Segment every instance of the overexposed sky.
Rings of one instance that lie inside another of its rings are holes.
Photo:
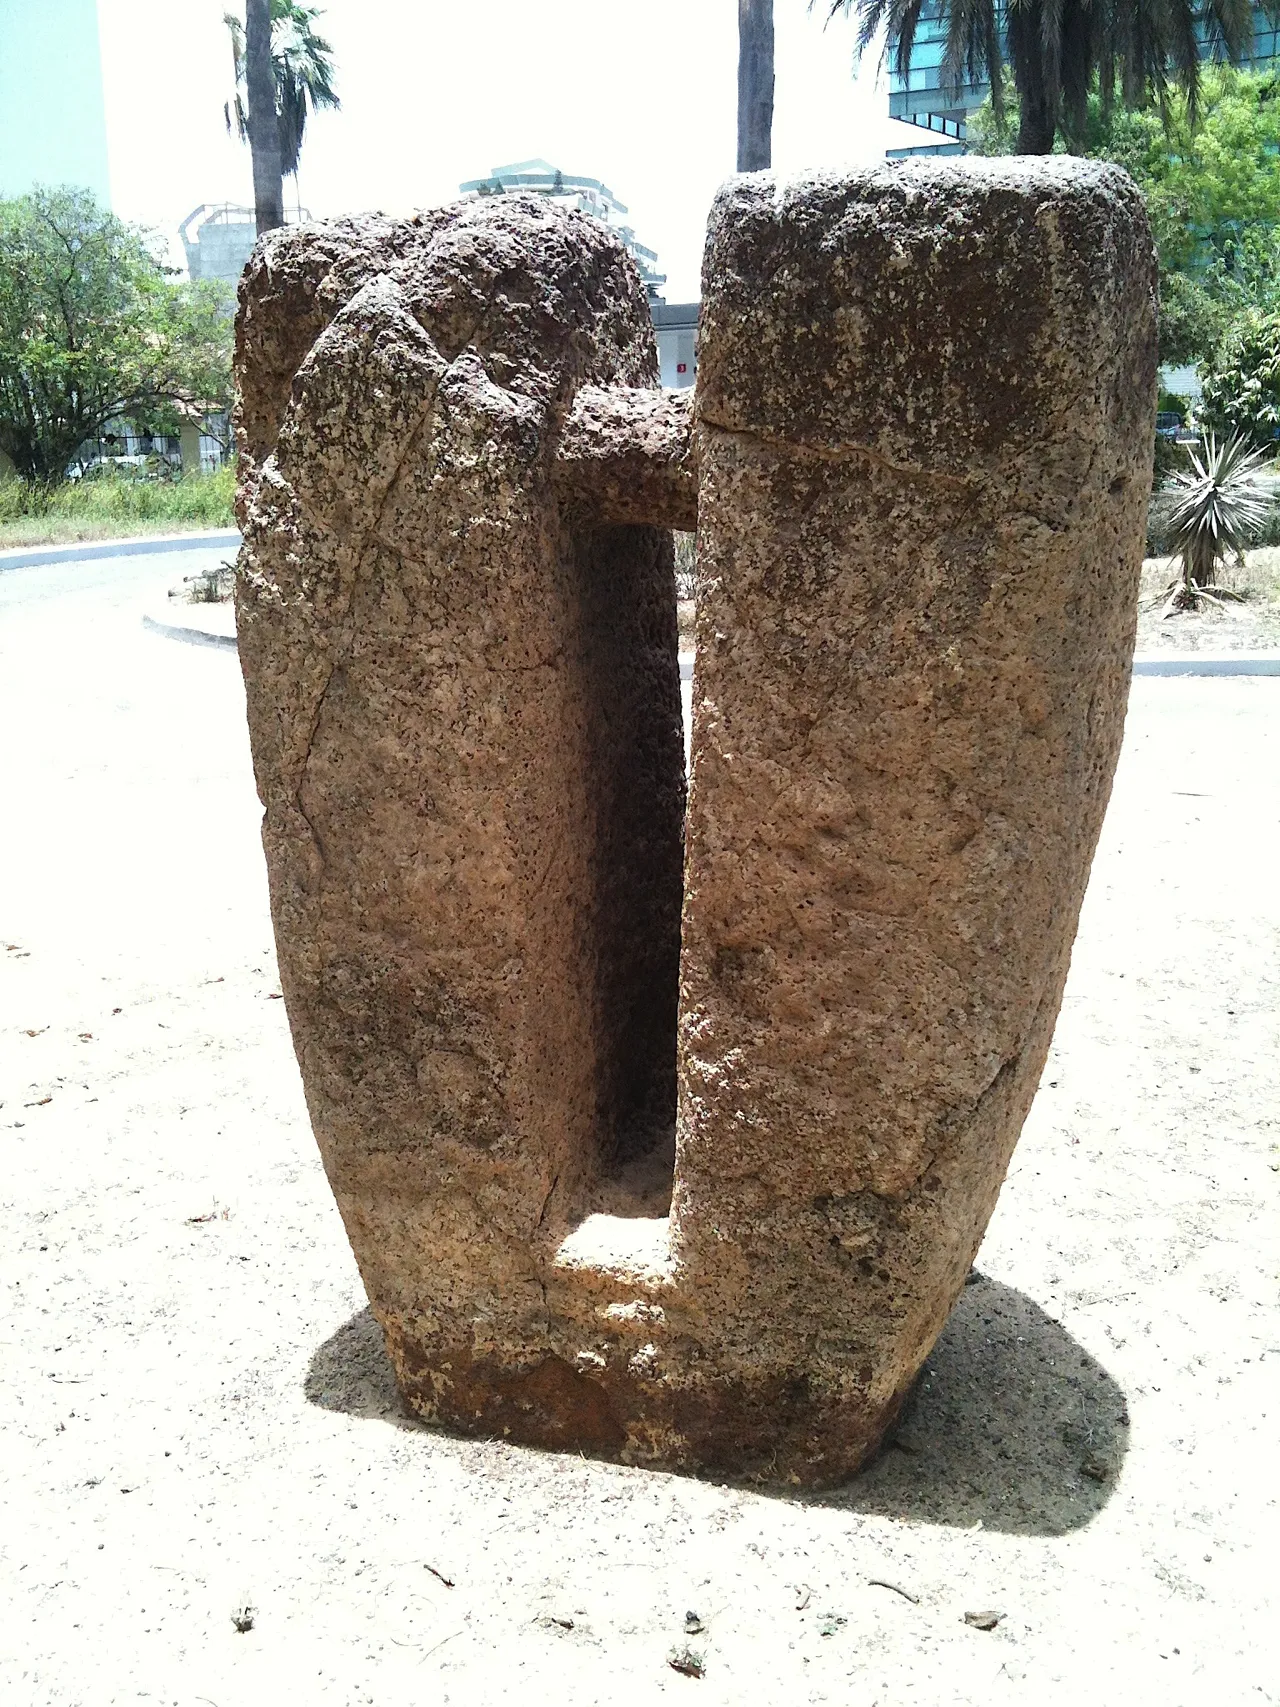
[[[334,48],[342,110],[310,121],[299,173],[301,204],[318,217],[375,208],[398,212],[453,199],[459,183],[510,161],[541,156],[565,171],[601,178],[627,207],[638,238],[658,252],[669,302],[696,298],[706,214],[714,189],[734,168],[737,34],[737,0],[648,0],[641,8],[612,0],[378,0],[327,0],[321,27]],[[199,202],[251,201],[249,151],[226,134],[222,107],[231,90],[231,58],[223,12],[238,0],[98,0],[113,206],[120,215],[171,231]],[[825,28],[802,0],[775,0],[777,83],[772,157],[778,170],[879,158],[886,147],[921,134],[887,120],[887,97],[870,64],[853,78],[853,24],[842,19]]]

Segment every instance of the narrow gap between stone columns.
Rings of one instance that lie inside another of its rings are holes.
[[[580,580],[586,781],[595,831],[594,890],[589,911],[593,937],[597,1176],[594,1211],[633,1217],[661,1217],[669,1210],[674,1164],[676,1041],[685,794],[685,745],[681,709],[674,548],[670,530],[645,526],[586,527],[576,533],[574,557]]]

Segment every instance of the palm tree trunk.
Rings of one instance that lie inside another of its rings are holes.
[[[1018,155],[1049,155],[1053,150],[1056,128],[1041,88],[1034,93],[1037,98],[1030,99],[1025,95],[1021,98],[1017,150]]]
[[[773,0],[739,0],[738,125],[737,170],[742,172],[766,169],[771,165],[771,136],[774,88],[774,43]]]
[[[249,138],[252,160],[257,235],[284,225],[283,193],[274,72],[271,55],[270,0],[246,0],[245,60]]]
[[[1057,116],[1046,80],[1041,35],[1041,6],[1023,6],[1008,9],[1008,40],[1019,104],[1019,126],[1016,151],[1020,155],[1046,155],[1052,153],[1055,137]]]

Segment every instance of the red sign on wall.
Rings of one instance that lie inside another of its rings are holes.
[[[687,371],[687,364],[682,362],[677,364],[676,371],[681,375]]]

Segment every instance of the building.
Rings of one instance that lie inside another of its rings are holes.
[[[106,205],[110,200],[106,123],[96,0],[0,0],[0,196],[23,195],[35,185],[87,187]]]
[[[936,156],[964,154],[966,119],[984,103],[990,91],[988,82],[965,84],[958,93],[944,91],[942,60],[945,47],[947,9],[942,0],[923,0],[906,75],[902,75],[891,58],[889,77],[889,116],[927,130],[941,140],[887,150],[888,158],[900,158],[918,154]]]
[[[650,307],[659,354],[661,383],[664,387],[683,389],[693,384],[696,368],[696,337],[700,304],[696,302],[684,304],[668,304],[660,300],[653,300]]]
[[[634,231],[625,221],[628,210],[600,180],[566,174],[540,158],[492,168],[488,177],[465,182],[458,187],[464,196],[483,196],[521,191],[545,196],[563,205],[590,214],[616,230],[636,262],[651,297],[657,297],[666,277],[656,271],[658,256],[637,240]]]
[[[924,0],[905,77],[891,64],[889,79],[889,116],[929,131],[936,140],[887,150],[888,158],[927,155],[963,154],[966,150],[966,122],[989,96],[988,82],[966,83],[958,92],[946,89],[941,69],[946,37],[946,7],[942,0]],[[1260,0],[1253,0],[1254,34],[1251,50],[1243,62],[1246,68],[1257,69],[1274,64],[1280,42],[1276,18],[1269,18]]]
[[[181,222],[179,230],[186,257],[189,275],[192,280],[219,280],[235,287],[256,243],[256,225],[254,209],[228,203],[214,205],[202,203]]]

